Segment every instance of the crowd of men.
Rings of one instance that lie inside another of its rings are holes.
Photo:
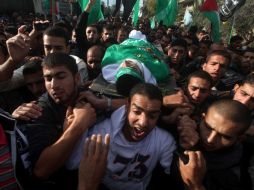
[[[165,27],[162,23],[151,30],[149,20],[141,19],[137,27],[133,27],[126,18],[122,23],[117,14],[113,19],[109,18],[91,25],[87,25],[89,13],[96,0],[89,0],[88,4],[76,21],[70,23],[64,20],[52,24],[49,20],[13,17],[14,30],[10,28],[11,19],[1,21],[0,46],[0,189],[68,189],[91,190],[101,189],[118,190],[166,189],[213,190],[254,190],[254,132],[253,121],[254,99],[254,49],[246,45],[242,37],[238,35],[232,37],[229,44],[214,43],[207,31],[194,26],[187,30],[176,26]],[[12,128],[16,138],[12,142],[8,131]],[[29,20],[32,27],[28,28]]]

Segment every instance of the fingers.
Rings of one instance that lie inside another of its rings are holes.
[[[27,25],[23,25],[18,28],[18,33],[21,34],[25,34],[26,26]]]
[[[97,137],[96,135],[92,135],[88,149],[88,155],[93,157],[95,155],[96,151],[95,152],[96,148],[97,143],[96,145]]]
[[[105,159],[106,156],[107,158],[108,149],[109,151],[110,138],[109,134],[106,134],[104,138],[104,143],[102,140],[102,135],[98,134],[98,135],[93,134],[90,139],[88,137],[86,140],[84,147],[84,153],[86,157],[92,157],[92,158],[97,160],[101,159]]]
[[[102,139],[102,136],[99,134],[98,133],[96,141],[95,154],[95,155],[98,160],[98,157],[96,156],[101,156],[103,146],[102,148],[103,144]]]
[[[41,117],[42,108],[39,106],[34,103],[36,102],[32,102],[30,103],[25,103],[18,107],[12,114],[13,117],[17,119],[25,120],[27,121],[31,119],[35,119],[39,117],[40,115]]]

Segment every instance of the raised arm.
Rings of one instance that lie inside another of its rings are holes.
[[[0,66],[0,82],[6,81],[7,80],[11,78],[13,74],[13,72],[17,67],[18,65],[28,54],[30,46],[30,37],[24,34],[25,28],[27,26],[23,25],[18,30],[18,34],[11,38],[6,41],[6,43],[9,54],[10,57],[1,65]]]

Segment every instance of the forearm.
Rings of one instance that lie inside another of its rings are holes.
[[[3,63],[5,64],[0,65],[0,82],[6,81],[7,80],[11,78],[13,74],[13,72],[16,68],[17,67],[17,63],[15,62],[10,58],[9,58]]]
[[[41,154],[37,162],[36,163],[34,170],[34,174],[38,177],[44,179],[48,178],[49,176],[63,166],[64,164],[71,154],[74,147],[82,135],[84,131],[77,127],[73,125],[71,125],[57,141],[52,145],[46,148]]]
[[[85,184],[85,182],[81,179],[79,179],[78,190],[97,190],[97,189],[99,185],[100,184]]]

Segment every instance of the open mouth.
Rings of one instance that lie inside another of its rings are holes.
[[[143,136],[144,136],[145,132],[143,129],[139,128],[134,128],[134,136],[139,138]]]

